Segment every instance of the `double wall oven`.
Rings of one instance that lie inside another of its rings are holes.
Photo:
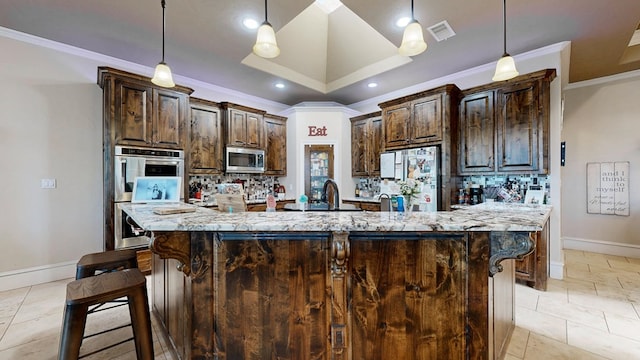
[[[114,161],[114,175],[114,249],[139,248],[148,246],[149,238],[139,228],[122,210],[120,205],[131,201],[133,189],[134,179],[141,176],[184,176],[184,152],[179,150],[133,147],[127,146],[115,146]],[[184,201],[184,186],[180,190],[180,199]]]

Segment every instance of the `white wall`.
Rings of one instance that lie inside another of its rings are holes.
[[[640,181],[640,102],[638,97],[640,86],[640,70],[616,76],[574,84],[565,92],[563,139],[567,145],[565,166],[562,170],[562,182],[573,185],[563,188],[562,198],[564,204],[562,213],[563,235],[567,248],[586,250],[625,256],[640,257]],[[612,162],[614,161],[630,161],[629,184],[630,216],[588,214],[586,210],[586,162]]]

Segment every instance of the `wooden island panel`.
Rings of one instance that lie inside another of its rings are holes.
[[[399,236],[367,234],[369,240],[352,238],[351,247],[352,281],[353,359],[407,359],[466,359],[466,312],[467,285],[466,248],[467,238],[463,233],[453,234],[443,234],[434,239],[434,234],[425,236],[424,240],[397,241]],[[399,237],[415,238],[417,234],[401,234]],[[399,349],[412,349],[403,352]]]
[[[390,359],[411,360],[434,359],[498,359],[503,357],[514,326],[513,307],[513,266],[491,278],[489,255],[514,248],[511,237],[495,236],[487,232],[155,232],[152,249],[154,253],[153,309],[161,319],[179,359],[346,359]],[[505,243],[509,249],[498,249]]]

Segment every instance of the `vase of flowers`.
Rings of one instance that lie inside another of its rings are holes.
[[[400,193],[404,196],[405,200],[405,208],[407,212],[412,212],[414,204],[416,204],[419,196],[422,191],[422,183],[419,181],[411,178],[405,181],[399,181],[398,184],[400,187]]]

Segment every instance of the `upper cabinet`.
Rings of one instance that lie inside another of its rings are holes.
[[[545,174],[549,171],[548,157],[549,147],[549,123],[550,83],[556,76],[555,70],[549,69],[521,76],[506,82],[491,84],[466,90],[460,104],[459,145],[459,175],[465,175],[477,173],[508,172],[533,172]]]
[[[98,83],[104,89],[105,135],[110,137],[106,143],[113,145],[125,145],[179,149],[184,149],[187,137],[186,121],[188,114],[189,95],[193,90],[178,86],[171,89],[159,88],[152,84],[148,78],[122,71],[101,66],[98,70]]]
[[[474,93],[463,97],[460,103],[460,137],[458,142],[460,150],[460,156],[459,163],[461,167],[461,172],[465,173],[476,172],[491,172],[495,171],[495,135],[494,91],[483,91],[485,92]]]
[[[226,139],[225,144],[228,146],[234,146],[252,148],[258,148],[262,149],[265,147],[263,119],[265,111],[226,102],[221,103],[223,111],[224,129]]]
[[[188,154],[190,167],[189,174],[221,174],[224,170],[223,156],[222,123],[222,118],[221,111],[217,103],[191,97],[190,102],[191,121],[190,122],[190,146]]]
[[[380,154],[384,145],[382,139],[382,120],[381,111],[371,113],[351,118],[351,136],[352,176],[380,176]]]
[[[385,150],[399,149],[434,144],[442,141],[450,118],[450,107],[455,105],[455,98],[452,104],[450,97],[458,89],[453,85],[445,86],[379,104],[382,110],[383,134]]]
[[[286,122],[288,118],[270,114],[264,114],[264,130],[266,137],[265,149],[266,157],[266,166],[265,175],[282,176],[287,176],[287,144],[286,139],[287,133]]]

